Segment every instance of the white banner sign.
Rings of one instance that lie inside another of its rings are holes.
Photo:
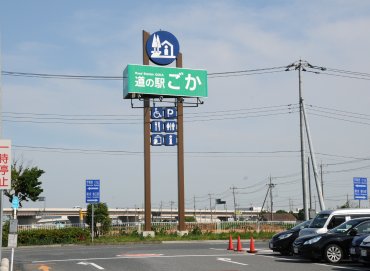
[[[11,187],[11,141],[9,140],[0,140],[0,190],[3,189],[10,189]]]

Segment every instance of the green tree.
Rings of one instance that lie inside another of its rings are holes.
[[[196,218],[193,216],[185,216],[185,222],[196,222]]]
[[[39,179],[45,172],[37,167],[24,167],[22,163],[16,161],[12,163],[11,174],[11,190],[5,190],[4,194],[8,197],[11,203],[14,195],[19,197],[19,204],[22,208],[22,202],[32,200],[30,201],[35,201],[39,199],[39,195],[44,191],[41,187],[42,183]]]
[[[302,221],[306,220],[305,219],[305,216],[304,209],[300,209],[297,215],[297,220]]]
[[[111,224],[111,220],[109,216],[108,207],[106,203],[98,203],[94,204],[89,204],[87,207],[86,222],[90,227],[91,229],[92,221],[92,205],[94,205],[94,234],[97,238],[100,234],[104,234],[108,232],[110,228]],[[99,228],[98,224],[100,224]]]
[[[277,210],[276,213],[279,214],[284,214],[289,213],[287,211],[283,210]]]
[[[348,199],[343,205],[339,206],[337,206],[339,209],[348,208],[352,207],[350,205],[350,203]]]

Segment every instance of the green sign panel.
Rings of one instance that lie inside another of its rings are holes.
[[[207,71],[203,70],[195,70],[179,68],[171,68],[155,66],[141,65],[128,65],[123,73],[123,97],[126,99],[138,97],[136,94],[144,94],[160,96],[203,97],[208,97],[207,80]]]

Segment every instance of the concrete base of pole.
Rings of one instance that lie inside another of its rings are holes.
[[[177,235],[180,236],[184,236],[189,234],[189,231],[185,230],[187,231],[177,231]]]
[[[1,264],[0,271],[9,271],[9,259],[5,258],[4,257],[1,261]]]
[[[153,231],[142,231],[142,236],[145,237],[153,237],[154,239],[155,235],[155,232]]]

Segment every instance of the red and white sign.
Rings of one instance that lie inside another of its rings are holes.
[[[0,190],[3,189],[10,189],[11,187],[11,141],[9,140],[0,140]]]

